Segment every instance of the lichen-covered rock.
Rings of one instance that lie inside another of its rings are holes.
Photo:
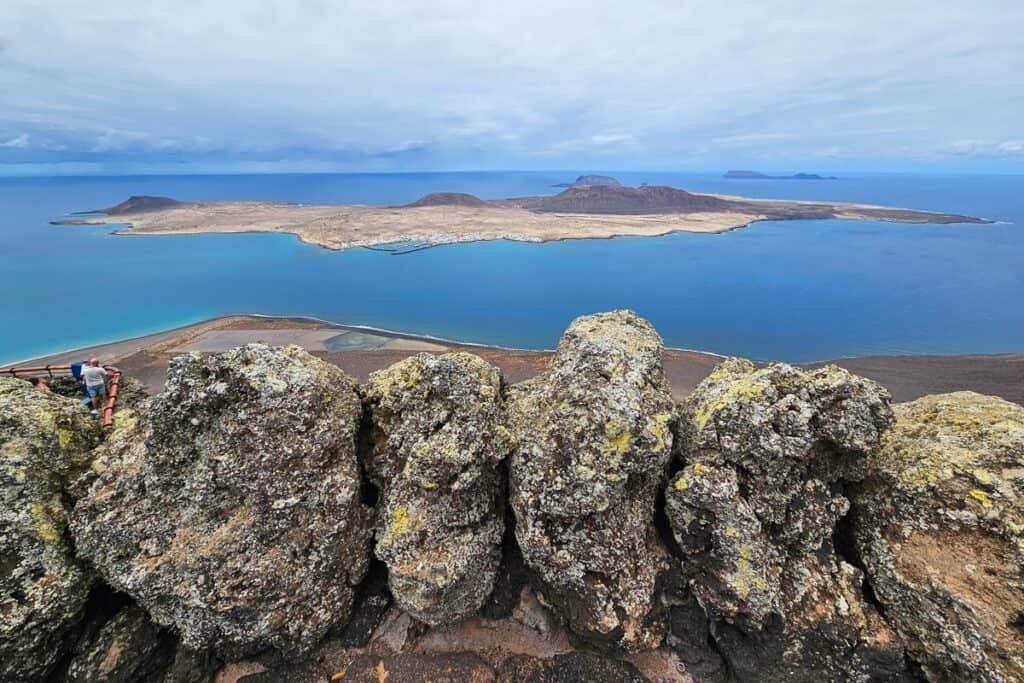
[[[62,494],[69,481],[89,465],[90,451],[102,438],[102,427],[79,403],[52,393],[40,392],[20,379],[0,378],[0,680],[11,681],[41,678],[53,667],[80,617],[93,579],[75,560],[66,531],[68,510]]]
[[[145,612],[134,605],[127,605],[116,613],[80,643],[69,664],[63,680],[73,683],[134,683],[142,681],[161,681],[174,656],[174,637],[154,624]]]
[[[1001,399],[967,392],[925,397],[896,407],[897,424],[884,438],[881,450],[870,461],[870,473],[855,496],[854,531],[857,549],[888,619],[906,641],[908,652],[921,666],[929,680],[998,683],[1024,680],[1024,408]]]
[[[499,465],[509,452],[511,436],[502,423],[502,381],[499,369],[466,352],[440,355],[418,354],[371,375],[364,391],[371,417],[373,446],[366,469],[382,493],[376,555],[389,566],[389,585],[398,604],[416,618],[432,625],[453,622],[477,612],[491,592],[500,560],[504,509]]]
[[[864,476],[866,459],[892,420],[888,394],[879,385],[832,366],[805,373],[783,363],[758,370],[746,360],[730,359],[721,364],[681,405],[678,445],[685,465],[666,490],[666,511],[682,557],[682,568],[692,591],[712,622],[719,622],[715,639],[734,673],[743,680],[861,680],[899,677],[903,669],[902,649],[897,638],[862,595],[862,573],[838,556],[832,544],[838,521],[850,509],[841,487]]]
[[[188,648],[212,648],[231,656],[273,647],[290,656],[309,651],[333,624],[347,619],[355,586],[367,570],[370,514],[361,503],[361,485],[355,443],[362,410],[355,383],[338,370],[296,347],[276,348],[254,343],[222,354],[181,356],[171,361],[166,389],[141,415],[139,423],[115,437],[88,493],[75,507],[71,525],[79,554],[89,560],[112,587],[133,597],[159,625],[174,627]]]
[[[146,451],[146,440],[149,434],[148,402],[142,402],[137,408],[118,410],[112,428],[106,433],[106,440],[91,452],[88,466],[72,477],[65,492],[75,501],[85,496],[93,482],[99,477],[115,469],[122,467],[143,457]]]
[[[545,597],[564,615],[573,631],[592,640],[634,650],[655,647],[663,637],[663,624],[649,618],[657,574],[668,565],[653,524],[654,501],[671,452],[673,404],[662,366],[662,341],[651,325],[628,310],[577,318],[566,332],[547,370],[541,376],[513,387],[509,397],[509,422],[517,444],[510,465],[511,500],[516,519],[516,535],[526,563],[539,576]]]

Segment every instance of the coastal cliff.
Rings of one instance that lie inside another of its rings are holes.
[[[804,371],[782,363],[760,368],[742,359],[727,359],[681,403],[674,401],[663,370],[661,338],[649,323],[626,310],[574,320],[542,375],[510,386],[497,368],[471,353],[421,354],[373,374],[363,385],[300,349],[252,344],[224,353],[183,355],[172,361],[164,393],[118,412],[115,430],[104,435],[75,400],[36,391],[20,379],[0,378],[0,589],[0,679],[72,681],[376,681],[980,681],[1003,683],[1024,678],[1024,407],[966,391],[894,405],[881,385],[833,366]]]

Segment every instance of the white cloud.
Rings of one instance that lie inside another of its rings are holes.
[[[998,146],[998,151],[1005,154],[1024,154],[1024,140],[1009,140],[1002,143]]]
[[[1024,154],[1024,140],[1015,139],[998,142],[987,140],[974,139],[957,141],[949,145],[944,151],[957,155],[990,157],[991,156]]]
[[[591,136],[590,142],[595,145],[602,146],[609,145],[632,142],[634,138],[631,134],[619,133],[606,133],[604,134],[596,134]]]
[[[29,147],[29,134],[23,133],[6,141],[0,142],[0,148],[4,148],[23,149]]]
[[[25,131],[34,141],[97,155],[207,153],[285,156],[297,149],[303,155],[418,154],[419,163],[505,167],[534,162],[540,153],[553,166],[606,158],[633,167],[764,159],[889,158],[901,154],[972,158],[982,154],[1017,154],[1024,100],[1024,4],[1018,0],[843,0],[808,5],[806,0],[642,0],[630,3],[534,0],[483,4],[466,0],[372,3],[350,0],[229,0],[197,3],[64,0],[0,2],[0,128]],[[968,150],[963,141],[1005,140]]]

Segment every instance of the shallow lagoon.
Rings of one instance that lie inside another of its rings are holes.
[[[0,179],[0,234],[5,248],[0,263],[1,362],[151,332],[219,315],[244,312],[312,316],[334,321],[513,347],[550,348],[575,315],[620,307],[632,307],[654,323],[669,345],[765,359],[805,360],[876,353],[991,353],[1024,349],[1024,177],[860,176],[840,181],[729,181],[709,175],[616,174],[628,184],[665,182],[690,189],[756,196],[847,200],[980,215],[1006,222],[993,225],[920,226],[844,221],[770,222],[720,235],[676,234],[658,238],[628,238],[537,244],[502,242],[451,245],[400,256],[369,250],[330,252],[285,235],[112,236],[109,227],[60,227],[46,222],[67,212],[111,205],[133,194],[164,194],[185,199],[267,198],[304,202],[400,203],[437,189],[468,191],[488,198],[557,191],[549,186],[573,173],[469,173],[461,174]]]

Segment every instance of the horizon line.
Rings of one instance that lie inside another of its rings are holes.
[[[164,171],[158,172],[142,171],[131,173],[120,172],[72,173],[46,173],[6,174],[0,168],[0,179],[79,178],[187,177],[238,176],[333,176],[341,175],[366,176],[423,175],[451,175],[495,173],[552,174],[564,173],[573,174],[644,174],[690,174],[697,175],[725,173],[736,168],[721,168],[713,169],[574,169],[570,168],[556,169],[506,168],[394,171],[312,171],[292,170],[270,171],[198,171],[182,172]],[[815,169],[814,173],[827,173],[851,176],[875,175],[972,176],[1024,176],[1024,172],[961,170],[885,170],[881,169],[840,171],[832,169]],[[806,171],[767,169],[772,172],[786,172],[801,173]],[[784,177],[771,180],[790,180]],[[732,178],[741,181],[748,179]],[[757,170],[751,168],[741,170]]]

